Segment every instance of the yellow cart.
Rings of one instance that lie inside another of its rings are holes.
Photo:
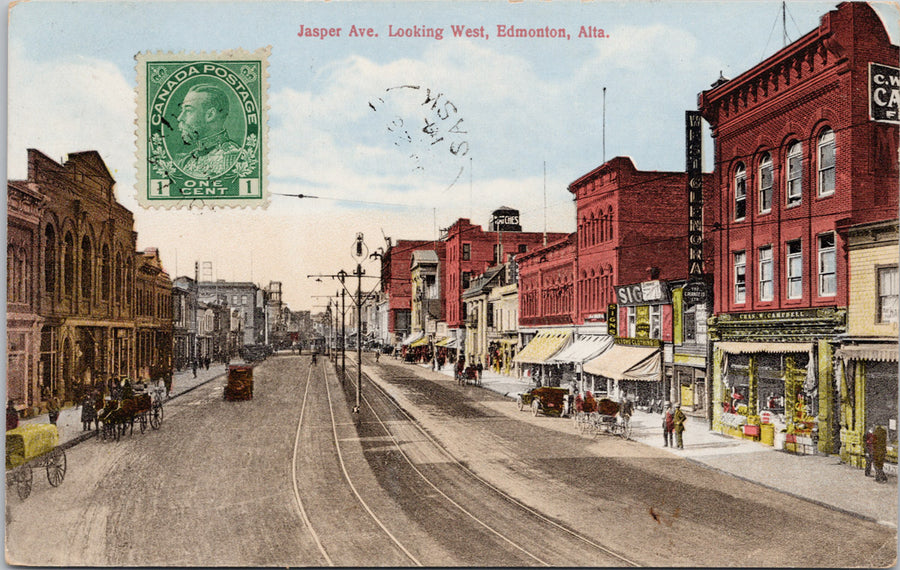
[[[58,446],[59,435],[56,424],[30,424],[6,431],[6,487],[15,487],[19,497],[24,500],[30,495],[33,484],[33,468],[45,468],[49,484],[55,488],[62,483],[66,472],[66,457],[64,449]]]

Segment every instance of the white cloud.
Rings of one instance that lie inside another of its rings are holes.
[[[35,148],[55,159],[60,159],[70,152],[90,150],[98,150],[117,179],[120,201],[133,203],[130,196],[134,178],[133,169],[135,148],[133,129],[123,129],[124,125],[133,125],[135,114],[135,91],[118,69],[111,62],[80,56],[50,61],[36,61],[30,58],[20,42],[11,42],[8,58],[8,175],[11,179],[24,178],[27,174],[26,148]]]

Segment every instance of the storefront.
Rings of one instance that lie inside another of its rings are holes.
[[[757,440],[783,450],[801,454],[836,453],[837,430],[834,374],[832,360],[834,339],[845,323],[846,311],[831,308],[821,308],[718,315],[711,320],[710,335],[713,340],[713,359],[711,370],[713,387],[712,430],[731,436]]]
[[[490,340],[488,348],[488,365],[490,369],[499,374],[509,375],[513,373],[514,364],[513,360],[517,354],[518,339],[514,338],[501,338],[494,340]]]
[[[521,366],[522,375],[531,378],[534,382],[544,386],[560,386],[563,381],[563,371],[561,365],[548,363],[548,360],[570,344],[573,335],[571,330],[563,329],[554,329],[539,331],[529,343],[514,357],[513,361]]]
[[[662,374],[661,359],[662,342],[655,339],[633,338],[616,338],[613,345],[597,357],[584,363],[583,368],[593,392],[605,393],[617,400],[632,398],[637,405],[644,406],[653,401],[666,399],[666,392]]]
[[[858,467],[864,467],[865,461],[864,436],[867,431],[881,425],[887,429],[888,448],[886,470],[896,473],[898,438],[897,424],[898,412],[898,342],[870,343],[844,344],[835,352],[835,375],[838,380],[839,415],[841,448],[840,453],[842,460]]]
[[[721,354],[721,367],[720,384],[715,392],[714,430],[728,435],[758,439],[770,445],[777,444],[781,448],[808,454],[815,453],[818,436],[818,412],[817,383],[810,362],[815,362],[814,343],[775,343],[721,342],[716,344],[716,351]]]

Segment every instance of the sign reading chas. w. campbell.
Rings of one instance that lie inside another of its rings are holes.
[[[195,204],[256,206],[265,202],[265,186],[267,139],[266,122],[266,58],[268,49],[252,53],[241,51],[186,56],[173,54],[139,54],[137,58],[139,100],[138,139],[138,199],[145,206],[191,205]]]

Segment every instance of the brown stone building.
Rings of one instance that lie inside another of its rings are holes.
[[[136,252],[133,214],[115,200],[114,181],[97,151],[72,153],[62,165],[32,148],[28,152],[28,175],[26,181],[9,181],[8,193],[16,198],[8,207],[11,231],[8,248],[12,248],[15,270],[9,273],[8,290],[14,293],[8,306],[8,348],[17,356],[15,373],[8,376],[8,392],[22,408],[38,406],[52,394],[67,402],[76,399],[88,386],[121,376],[142,380],[137,351],[136,259],[142,259],[142,266],[154,266],[155,262]],[[158,274],[149,277],[158,295],[166,279],[169,296],[172,286],[155,257]],[[162,345],[148,353],[171,351],[171,333],[153,338]],[[21,335],[27,330],[37,331],[29,341]],[[153,320],[168,318],[171,329],[171,314],[154,316]],[[142,326],[163,326],[160,321],[153,325],[145,319]],[[41,199],[44,207],[35,209]]]

